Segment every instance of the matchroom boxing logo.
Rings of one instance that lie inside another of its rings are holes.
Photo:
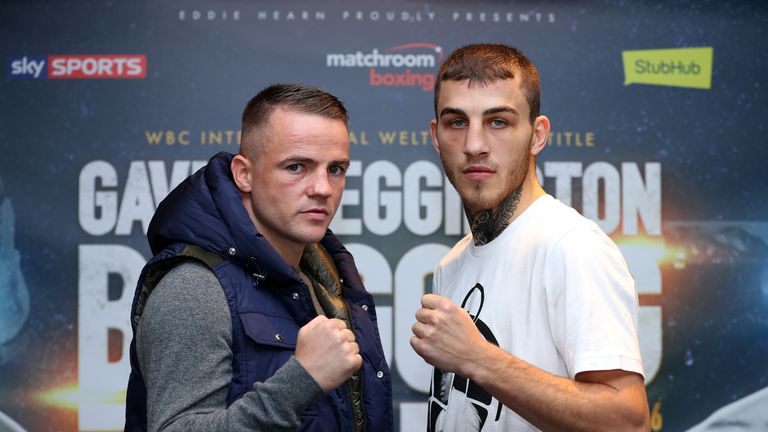
[[[374,87],[385,86],[412,87],[419,87],[424,91],[431,91],[434,86],[434,70],[442,62],[444,53],[440,46],[429,43],[409,43],[399,45],[380,51],[375,48],[368,52],[358,51],[354,53],[331,53],[326,55],[326,66],[334,68],[368,68],[369,84]]]
[[[147,60],[146,55],[52,55],[48,56],[28,56],[7,58],[8,79],[130,79],[145,78],[147,71]]]

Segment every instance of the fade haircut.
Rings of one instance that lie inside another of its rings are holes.
[[[348,111],[340,100],[331,94],[319,88],[302,84],[285,83],[270,85],[262,90],[248,102],[242,114],[241,139],[240,153],[244,154],[243,144],[252,132],[266,125],[271,114],[278,108],[285,110],[318,115],[329,119],[342,121],[348,129]]]
[[[487,85],[502,80],[514,78],[516,73],[520,74],[522,88],[530,109],[529,119],[532,124],[540,112],[540,78],[537,70],[531,61],[515,48],[500,44],[476,44],[465,46],[454,51],[442,64],[437,74],[434,97],[435,114],[438,118],[437,107],[440,91],[441,81],[460,81],[469,80],[469,84]]]

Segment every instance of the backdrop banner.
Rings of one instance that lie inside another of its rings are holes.
[[[468,43],[497,42],[519,47],[538,67],[542,78],[542,110],[554,125],[547,147],[538,160],[538,176],[548,192],[597,222],[623,250],[640,295],[640,334],[653,431],[764,430],[768,418],[768,156],[765,127],[768,67],[768,5],[747,2],[499,1],[222,1],[172,0],[160,2],[0,2],[0,51],[5,69],[0,96],[0,431],[122,430],[128,370],[129,309],[138,273],[150,255],[145,234],[155,208],[170,190],[219,151],[238,152],[241,112],[246,102],[268,83],[304,82],[337,94],[350,110],[351,163],[342,205],[332,225],[353,254],[377,305],[382,342],[392,370],[397,430],[424,431],[430,368],[410,348],[411,325],[422,294],[430,291],[433,266],[468,229],[459,198],[445,178],[429,135],[435,74],[446,54]]]

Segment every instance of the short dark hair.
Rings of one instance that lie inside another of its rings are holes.
[[[531,61],[515,48],[500,44],[475,44],[462,47],[451,53],[441,66],[437,74],[434,97],[435,114],[437,118],[437,105],[442,81],[460,81],[467,80],[471,83],[487,84],[501,80],[514,78],[515,74],[519,72],[521,77],[521,84],[530,109],[530,120],[532,124],[540,112],[540,78],[537,70]]]
[[[271,85],[263,89],[247,103],[242,115],[241,140],[245,139],[252,131],[266,124],[272,112],[278,108],[287,110],[319,115],[326,118],[342,121],[348,127],[349,114],[342,102],[335,96],[319,88],[303,84],[284,83]]]

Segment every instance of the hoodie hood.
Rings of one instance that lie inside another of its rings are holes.
[[[235,186],[230,169],[233,154],[221,152],[212,157],[205,166],[179,184],[159,205],[150,223],[147,236],[153,255],[175,243],[184,243],[196,245],[237,263],[252,273],[266,277],[268,272],[271,278],[296,280],[298,276],[256,228],[242,203],[242,192]]]

